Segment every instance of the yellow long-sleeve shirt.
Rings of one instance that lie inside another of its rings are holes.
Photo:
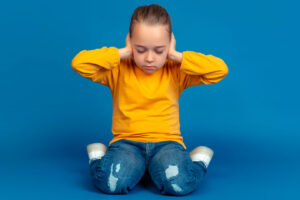
[[[186,149],[180,130],[179,115],[179,106],[178,101],[183,90],[189,87],[204,84],[214,84],[220,81],[228,74],[228,70],[227,66],[223,60],[212,55],[206,55],[191,51],[186,51],[182,52],[182,62],[180,63],[167,59],[163,67],[159,69],[153,74],[147,74],[140,69],[131,58],[125,59],[120,59],[119,53],[117,47],[104,47],[99,49],[89,50],[82,50],[72,59],[72,68],[79,74],[93,81],[109,87],[111,91],[113,99],[113,105],[112,128],[113,138],[109,144],[122,139],[144,142],[177,141]]]

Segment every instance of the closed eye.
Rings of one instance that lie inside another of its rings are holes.
[[[157,54],[162,54],[164,52],[162,51],[156,51]],[[146,51],[143,51],[137,50],[138,53],[144,53]]]

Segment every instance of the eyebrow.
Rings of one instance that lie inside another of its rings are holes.
[[[138,47],[147,48],[144,46],[140,45],[136,45],[134,46]],[[161,46],[157,46],[154,48],[158,48],[165,47],[165,45]]]

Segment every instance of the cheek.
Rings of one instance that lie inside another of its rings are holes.
[[[134,53],[133,51],[133,59],[138,66],[142,65],[143,63],[143,57],[137,53]]]
[[[166,60],[167,58],[167,52],[164,52],[161,57],[161,60]]]
[[[133,52],[133,56],[136,61],[138,61],[142,60],[142,56],[138,53]]]
[[[164,54],[165,59],[166,58],[168,54],[168,51],[165,51]]]

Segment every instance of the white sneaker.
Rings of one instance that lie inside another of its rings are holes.
[[[105,154],[107,150],[107,148],[104,144],[100,143],[92,143],[88,145],[87,146],[87,150],[89,159],[89,163],[91,163],[92,160],[97,159],[101,159]]]
[[[197,147],[189,153],[190,157],[191,157],[192,161],[201,161],[205,164],[206,168],[207,168],[213,156],[214,152],[213,150],[208,147],[204,146],[199,146]]]

